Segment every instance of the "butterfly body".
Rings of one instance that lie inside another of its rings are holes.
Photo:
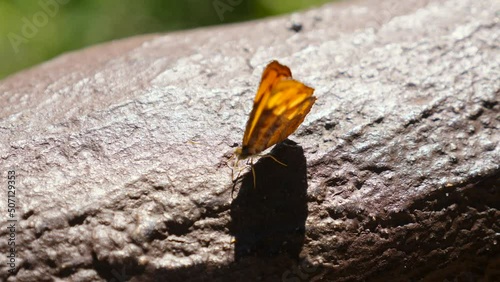
[[[316,99],[313,95],[314,89],[305,85],[298,81],[293,79],[290,69],[275,60],[268,64],[263,73],[259,88],[255,97],[252,111],[248,120],[243,138],[242,147],[236,149],[235,153],[239,159],[243,159],[259,153],[274,145],[283,141],[298,128],[310,110]]]

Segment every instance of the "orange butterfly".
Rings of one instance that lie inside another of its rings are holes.
[[[263,72],[259,88],[255,97],[252,111],[248,120],[243,138],[242,146],[236,149],[235,154],[239,160],[245,159],[249,157],[257,154],[274,145],[283,141],[298,128],[310,110],[316,99],[313,95],[314,89],[305,85],[297,80],[292,79],[292,75],[290,69],[286,66],[281,64],[277,61],[272,61],[267,66]]]

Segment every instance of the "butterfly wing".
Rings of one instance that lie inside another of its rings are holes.
[[[253,107],[248,120],[245,131],[243,141],[243,146],[248,143],[249,139],[253,135],[257,125],[259,118],[262,114],[263,109],[264,110],[266,101],[269,97],[272,92],[272,90],[280,80],[291,78],[292,75],[290,70],[287,66],[281,65],[278,61],[273,61],[268,64],[263,72],[259,88],[255,97]]]
[[[260,85],[254,100],[254,106],[261,101],[262,98],[265,93],[270,93],[271,91],[278,82],[284,79],[293,78],[290,69],[286,66],[281,64],[275,60],[268,64],[263,72],[261,79]]]
[[[298,81],[291,79],[291,73],[288,67],[281,65],[276,61],[272,61],[266,68],[263,74],[260,86],[254,101],[254,105],[247,124],[243,140],[242,152],[244,157],[259,153],[264,150],[275,144],[283,141],[298,128],[310,110],[317,97],[312,96],[314,89],[307,86]]]
[[[275,92],[264,113],[264,115],[277,116],[276,120],[268,126],[268,129],[264,133],[270,137],[266,145],[267,148],[283,141],[291,134],[296,131],[298,127],[303,121],[316,100],[316,97],[312,96],[314,89],[294,80],[287,80],[279,83],[276,86]],[[274,103],[271,101],[273,100],[277,101]]]
[[[312,96],[314,89],[307,86],[295,80],[281,80],[273,89],[270,94],[265,97],[261,113],[256,122],[256,126],[251,135],[248,136],[248,141],[242,145],[252,149],[251,153],[256,154],[284,140],[297,129],[309,112],[317,97]]]

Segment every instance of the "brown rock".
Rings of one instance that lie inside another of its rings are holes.
[[[108,43],[65,55],[1,81],[0,145],[1,171],[5,190],[8,170],[16,172],[16,274],[10,277],[5,262],[0,269],[0,277],[7,281],[106,281],[347,281],[430,280],[500,281],[500,181],[499,116],[500,71],[498,62],[500,2],[492,0],[360,1],[332,4],[298,14],[253,22],[159,35],[150,35]],[[240,142],[263,66],[274,58],[289,66],[297,79],[316,88],[317,101],[308,117],[289,142],[276,146],[272,152],[289,166],[282,166],[265,157],[255,165],[257,184],[254,188],[251,173],[244,174],[232,200],[231,170],[225,164],[235,142]],[[0,248],[8,251],[7,239],[11,232],[2,227]],[[7,216],[0,218],[2,226],[7,226]],[[7,198],[0,202],[5,213]]]

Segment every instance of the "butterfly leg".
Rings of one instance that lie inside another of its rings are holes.
[[[237,161],[235,160],[230,167],[231,169],[231,176],[233,183],[234,181],[234,172],[235,168],[237,165]],[[231,162],[235,156],[234,153],[228,160],[226,163],[229,167],[229,163],[231,163]]]
[[[272,159],[279,164],[284,166],[287,167],[287,164],[284,163],[280,161],[273,156],[269,154],[264,155],[261,156],[262,158],[267,157],[268,157]]]
[[[237,184],[237,181],[240,176],[242,169],[239,169],[238,164],[239,164],[239,160],[235,159],[231,169],[231,176],[233,184],[231,192],[231,198],[235,198],[233,196],[236,184]],[[238,170],[238,173],[235,179],[234,175],[234,171],[237,170]],[[231,158],[232,158],[235,156],[233,155]]]
[[[241,174],[241,172],[245,170],[246,168],[247,170],[248,165],[245,165],[245,166],[241,168],[237,166],[235,166],[235,168],[238,172],[237,176],[236,177],[235,179],[234,176],[234,169],[232,172],[232,181],[235,182],[240,178]]]
[[[233,197],[234,192],[237,181],[240,177],[242,171],[249,167],[251,168],[253,180],[254,188],[256,187],[256,173],[253,162],[253,158],[249,158],[246,163],[246,166],[242,168],[237,167],[238,161],[236,161],[235,165],[234,165],[231,173],[233,184],[231,195]],[[269,155],[264,155],[272,158],[277,162],[285,166],[287,165],[281,162],[280,162],[275,158],[274,157]],[[238,174],[237,175],[235,179],[234,177],[234,169],[238,170]]]
[[[233,184],[231,192],[231,198],[234,199],[234,195],[233,197],[235,188],[237,182],[233,181]]]
[[[239,174],[238,175],[236,179],[235,180],[233,174],[232,176],[232,180],[233,184],[231,192],[231,198],[233,198],[234,200],[233,194],[234,196],[234,192],[237,182],[237,178],[238,180],[241,171],[237,173]]]
[[[253,163],[253,159],[252,158],[250,166],[252,171],[253,180],[254,186],[255,189],[256,187],[256,175]]]
[[[236,160],[233,166],[231,174],[233,185],[231,195],[232,199],[233,197],[234,192],[237,182],[241,175],[241,172],[248,168],[249,164],[248,165],[248,160],[245,166],[241,168],[238,166],[239,162],[239,160]],[[238,172],[236,178],[234,176],[234,170],[237,170]],[[251,167],[253,171],[253,167],[251,165]]]

